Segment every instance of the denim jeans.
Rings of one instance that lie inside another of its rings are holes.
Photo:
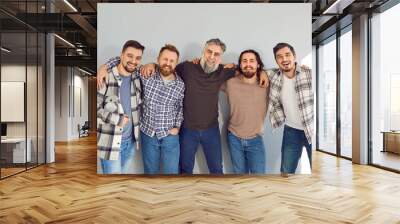
[[[130,140],[125,140],[121,142],[120,154],[118,160],[107,160],[101,159],[101,163],[103,174],[127,174],[129,170],[129,167],[132,163],[134,158],[135,152],[135,145],[132,139],[128,139]]]
[[[235,136],[232,132],[228,131],[228,142],[234,173],[239,174],[249,174],[247,173],[256,174],[265,174],[265,165],[266,161],[265,156],[265,148],[262,136],[258,136],[250,139],[245,139]]]
[[[155,136],[151,137],[142,132],[141,133],[142,155],[144,167],[144,174],[159,174],[161,169],[163,174],[179,174],[179,160],[180,150],[179,135],[169,135],[160,139]]]
[[[181,173],[186,174],[192,174],[194,166],[195,160],[195,155],[197,151],[198,145],[201,144],[205,155],[209,171],[212,174],[223,174],[221,144],[219,127],[217,126],[203,130],[196,130],[183,127],[180,134],[181,153],[180,160],[180,165]]]
[[[297,166],[302,154],[303,147],[305,147],[309,158],[310,166],[311,168],[312,155],[311,148],[311,144],[309,144],[307,139],[303,130],[296,129],[285,125],[284,129],[282,146],[281,151],[281,172],[288,173],[295,173]]]

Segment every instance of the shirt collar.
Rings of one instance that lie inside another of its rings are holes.
[[[112,72],[117,80],[121,80],[121,75],[120,75],[118,70],[118,66],[114,66],[112,69]],[[129,77],[130,75],[133,79],[134,77],[134,75],[138,73],[139,71],[140,73],[139,68],[135,68],[135,70],[131,73],[130,73]]]
[[[161,76],[160,71],[158,68],[155,74],[155,78],[160,81],[164,83],[164,81]],[[175,85],[180,78],[175,71],[175,78],[176,79],[172,80],[173,85]]]

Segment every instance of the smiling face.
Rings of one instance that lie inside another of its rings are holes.
[[[290,72],[294,70],[295,69],[295,65],[296,57],[290,49],[289,47],[285,47],[280,49],[276,52],[275,57],[276,61],[280,69],[284,72]]]
[[[121,59],[121,63],[126,72],[131,73],[135,70],[140,63],[142,58],[143,51],[141,49],[137,49],[132,47],[128,47],[122,52],[120,57]]]
[[[200,63],[205,73],[210,73],[216,70],[220,64],[222,60],[222,57],[223,51],[221,47],[215,44],[209,44],[204,48],[202,57]]]
[[[257,61],[256,56],[254,53],[250,53],[244,53],[241,57],[240,62],[240,66],[243,76],[249,79],[255,76],[259,67],[259,65]]]
[[[178,57],[177,53],[167,49],[163,51],[162,51],[159,56],[158,58],[158,62],[160,69],[160,71],[161,75],[166,76],[168,76],[174,73],[175,73],[175,68],[178,62]]]

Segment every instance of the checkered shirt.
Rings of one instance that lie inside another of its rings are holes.
[[[141,131],[151,137],[155,135],[159,139],[169,135],[169,130],[173,128],[180,128],[183,121],[183,102],[185,86],[183,81],[177,74],[175,80],[168,84],[165,84],[158,71],[156,74],[147,79],[142,78],[142,82],[144,89],[144,109],[142,117]]]
[[[312,88],[312,79],[311,70],[302,68],[296,64],[296,73],[295,90],[297,94],[298,102],[298,106],[301,113],[301,120],[304,127],[305,134],[310,145],[312,141],[313,131],[313,121],[314,115],[313,111],[314,103],[314,94]],[[269,109],[269,118],[273,128],[276,128],[284,124],[286,118],[282,104],[281,99],[281,92],[283,83],[282,72],[278,69],[271,69],[273,70],[268,70],[268,74],[270,82]]]
[[[149,78],[145,78],[139,75],[143,86],[143,98],[144,102],[143,111],[141,115],[141,121],[140,130],[150,137],[156,136],[159,140],[160,139],[169,135],[169,130],[173,128],[180,128],[183,121],[183,102],[185,87],[183,80],[177,75],[175,80],[168,84],[165,84],[161,77],[159,70],[157,70],[156,74],[155,74]],[[120,60],[119,56],[109,60],[107,63],[108,68],[111,68],[119,64]]]
[[[118,126],[122,123],[124,112],[120,99],[120,88],[122,81],[116,66],[108,71],[108,80],[102,88],[97,90],[97,147],[98,157],[107,160],[118,160],[119,156],[122,137],[122,132],[123,128]],[[141,91],[141,85],[138,73],[137,71],[131,74],[132,78],[131,85],[131,104],[133,128],[133,134],[135,138],[137,150],[139,147],[140,135],[139,137],[140,127],[139,118],[140,112],[140,108],[142,104]]]

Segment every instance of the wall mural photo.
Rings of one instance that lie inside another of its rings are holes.
[[[297,173],[311,174],[311,154],[314,136],[314,91],[311,69],[311,4],[116,4],[98,4],[98,32],[97,115],[98,174],[157,174],[180,175],[203,174],[279,174],[286,176]]]

